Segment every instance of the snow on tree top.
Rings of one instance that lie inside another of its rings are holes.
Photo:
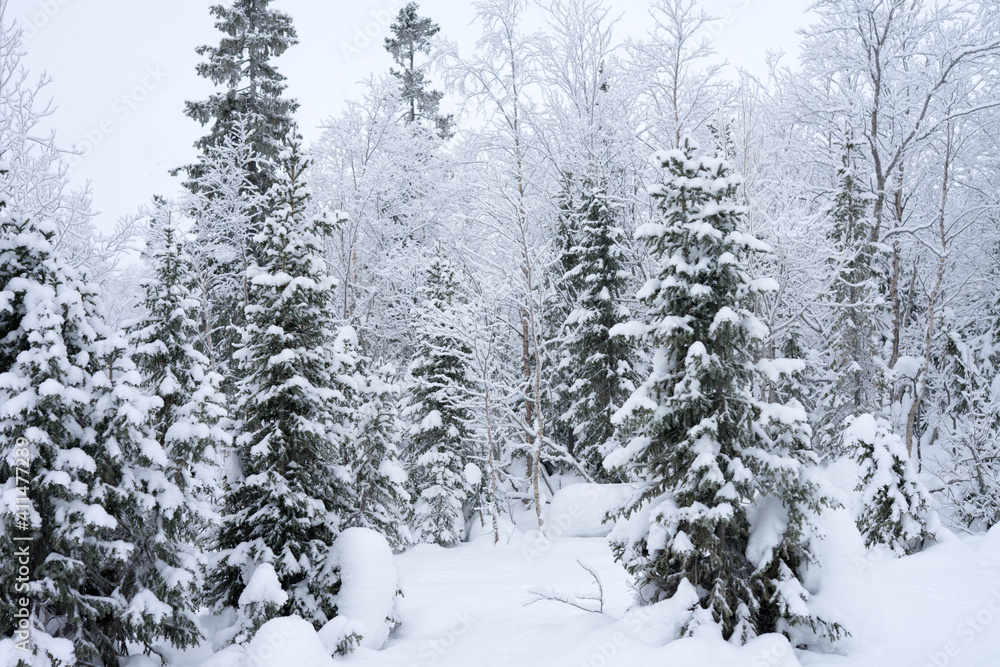
[[[241,607],[255,603],[282,605],[288,600],[288,595],[282,588],[273,564],[263,563],[256,567],[249,581],[240,596],[238,602]]]

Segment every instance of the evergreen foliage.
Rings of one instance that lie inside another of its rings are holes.
[[[439,248],[427,266],[421,301],[414,314],[417,330],[417,350],[408,372],[411,401],[403,414],[410,425],[410,475],[416,494],[414,525],[416,539],[451,546],[463,539],[467,512],[473,489],[466,478],[465,470],[472,453],[471,411],[466,401],[475,381],[470,364],[471,349],[463,334],[467,320],[460,302],[455,267]]]
[[[416,59],[418,54],[429,55],[431,50],[431,41],[441,30],[431,19],[418,16],[418,4],[409,1],[400,11],[395,21],[390,27],[393,36],[385,39],[385,47],[400,68],[389,70],[399,82],[401,97],[406,107],[405,120],[408,124],[420,121],[436,131],[441,138],[448,139],[454,134],[454,121],[452,115],[444,115],[439,112],[440,102],[443,96],[441,92],[430,89],[430,83],[426,77],[425,67],[417,66]]]
[[[629,319],[630,313],[621,303],[627,279],[626,262],[620,243],[622,232],[617,222],[617,208],[601,183],[588,180],[584,182],[580,206],[575,227],[578,240],[566,252],[571,256],[562,258],[561,263],[569,268],[563,277],[577,297],[564,323],[566,335],[560,369],[566,375],[568,407],[559,420],[573,430],[574,453],[596,481],[617,481],[602,465],[604,456],[619,446],[616,430],[610,419],[635,389],[636,374],[632,366],[633,352],[630,339],[609,334],[614,327]]]
[[[651,603],[678,595],[694,601],[682,634],[716,633],[733,642],[744,642],[763,633],[779,631],[792,634],[804,627],[836,636],[840,629],[813,616],[806,605],[808,593],[801,582],[802,568],[811,560],[809,519],[827,502],[806,473],[815,460],[808,446],[810,432],[801,405],[761,403],[754,395],[766,378],[753,359],[768,331],[752,312],[757,293],[774,288],[771,279],[752,280],[746,272],[750,259],[769,248],[740,228],[742,209],[734,203],[739,182],[723,159],[699,156],[692,140],[684,136],[679,149],[656,154],[668,177],[650,193],[659,200],[663,221],[643,224],[635,234],[647,244],[655,270],[638,296],[648,308],[645,321],[617,326],[613,335],[641,335],[654,351],[652,372],[615,418],[638,429],[636,438],[604,460],[608,468],[623,468],[640,486],[635,500],[623,510],[623,519],[612,534],[614,554],[636,578],[640,599]]]
[[[216,21],[215,26],[223,35],[218,46],[200,46],[196,52],[206,59],[197,66],[197,73],[223,89],[206,100],[186,103],[186,115],[209,128],[209,133],[195,144],[205,157],[210,148],[221,146],[226,138],[232,138],[239,123],[245,122],[249,128],[250,142],[257,160],[249,166],[248,179],[257,192],[266,194],[278,179],[276,158],[281,150],[284,139],[293,128],[292,116],[298,107],[297,103],[283,97],[286,88],[285,79],[272,62],[298,41],[290,16],[270,8],[272,0],[233,0],[229,5],[215,4],[209,8]],[[189,175],[188,188],[197,192],[204,169],[203,162],[185,168]]]
[[[338,351],[349,374],[342,381],[351,387],[349,405],[349,427],[344,439],[348,442],[346,466],[349,479],[350,508],[344,519],[344,528],[361,527],[370,528],[382,534],[394,549],[401,550],[413,542],[408,528],[411,497],[406,489],[408,478],[399,458],[402,430],[397,405],[400,388],[394,383],[395,369],[390,365],[377,366],[358,352],[356,332],[349,327],[345,327],[338,338]]]
[[[220,390],[221,377],[213,371],[211,361],[200,349],[202,304],[196,296],[197,284],[188,240],[164,202],[159,200],[150,227],[150,248],[145,257],[152,265],[152,276],[144,282],[146,315],[130,331],[130,345],[134,351],[132,356],[141,374],[144,391],[162,399],[162,406],[151,414],[150,424],[157,440],[169,460],[172,480],[184,495],[172,531],[190,544],[195,543],[214,514],[213,504],[218,494],[217,484],[223,451],[232,443],[227,430],[225,402]]]
[[[12,635],[21,609],[20,598],[29,598],[26,645],[36,664],[75,660],[88,664],[113,664],[130,641],[150,646],[161,639],[183,648],[199,639],[189,587],[195,575],[169,526],[176,521],[181,492],[168,475],[169,461],[146,425],[149,414],[159,407],[159,399],[141,395],[140,378],[121,338],[108,333],[98,314],[98,296],[53,250],[56,226],[29,219],[10,208],[6,182],[0,192],[0,406],[0,449],[4,496],[12,499],[0,508],[0,545],[10,554],[23,553],[0,564],[2,579],[13,584],[0,593],[0,633]]]
[[[219,553],[208,575],[209,597],[216,607],[240,607],[240,617],[232,639],[243,641],[265,622],[277,616],[297,614],[318,628],[335,616],[339,575],[328,562],[328,554],[347,510],[347,482],[343,469],[346,401],[345,388],[338,378],[342,364],[334,350],[336,324],[330,315],[336,282],[326,274],[322,253],[323,238],[331,232],[331,224],[323,217],[311,215],[304,175],[306,165],[296,136],[279,156],[283,171],[274,193],[274,212],[256,238],[264,262],[251,270],[252,303],[247,309],[242,346],[236,355],[242,377],[238,389],[235,458],[224,500],[223,521],[215,542]]]
[[[874,266],[877,255],[875,245],[871,242],[872,226],[869,204],[856,168],[858,145],[848,136],[843,145],[842,161],[837,173],[837,185],[829,214],[832,225],[827,237],[834,250],[831,265],[834,274],[829,297],[833,312],[829,342],[831,379],[824,396],[819,433],[821,448],[828,452],[835,449],[840,439],[839,431],[847,418],[877,409],[877,367],[874,360],[875,350],[876,313],[879,297]]]
[[[856,490],[861,493],[860,508],[857,523],[868,547],[880,543],[899,555],[911,554],[922,548],[927,541],[934,539],[937,519],[930,509],[930,499],[927,490],[917,477],[913,464],[900,437],[894,433],[888,420],[877,418],[869,414],[862,414],[848,421],[844,434],[844,448],[860,466],[860,479]]]

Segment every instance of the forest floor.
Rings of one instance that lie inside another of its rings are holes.
[[[782,636],[768,634],[738,649],[719,639],[701,637],[669,641],[676,629],[676,616],[669,603],[629,611],[631,593],[628,574],[615,562],[606,537],[545,537],[532,528],[533,515],[524,514],[520,531],[512,525],[504,526],[498,545],[488,532],[451,549],[421,544],[395,557],[404,595],[399,608],[401,622],[380,651],[363,648],[335,662],[356,667],[414,667],[437,665],[444,667],[598,667],[664,665],[683,667],[1000,667],[1000,527],[983,535],[958,537],[944,529],[938,543],[913,556],[897,558],[878,550],[866,551],[846,509],[829,512],[825,518],[826,536],[819,546],[823,567],[812,604],[821,615],[844,625],[852,635],[819,652],[793,650]],[[178,657],[175,667],[196,667],[209,656],[203,649]],[[553,596],[573,596],[590,611],[552,600],[537,600],[536,591]],[[596,575],[603,590],[603,610],[596,610],[600,602],[581,598],[600,597],[595,579],[584,566]],[[265,661],[264,667],[312,667],[305,664],[271,664]]]

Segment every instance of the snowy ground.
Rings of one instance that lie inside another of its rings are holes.
[[[984,536],[959,539],[947,534],[942,542],[915,556],[897,559],[878,551],[866,553],[845,510],[830,513],[823,550],[823,588],[814,600],[819,609],[848,626],[853,635],[838,645],[839,656],[793,651],[782,637],[766,636],[739,650],[719,640],[700,638],[663,643],[673,629],[669,602],[653,610],[626,611],[631,601],[627,575],[614,561],[605,537],[540,537],[536,531],[519,532],[510,527],[498,546],[487,535],[449,550],[422,544],[396,557],[405,598],[400,607],[402,622],[379,652],[364,648],[337,662],[354,667],[484,666],[595,667],[656,664],[707,667],[1000,667],[1000,528]],[[595,581],[576,561],[584,563],[599,575],[604,589],[604,614],[591,613],[560,603],[542,600],[529,605],[537,588],[565,594],[595,594]],[[186,655],[176,663],[180,667],[197,667],[209,655],[205,649]],[[289,665],[274,663],[272,667],[314,667],[306,664]]]

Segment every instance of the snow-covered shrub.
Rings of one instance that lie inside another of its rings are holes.
[[[901,437],[893,432],[891,422],[866,413],[848,420],[844,433],[844,446],[860,467],[860,480],[856,490],[861,494],[856,521],[868,547],[881,543],[899,555],[915,553],[926,541],[934,539],[937,518],[930,508],[930,497],[925,487],[918,479],[911,460]]]
[[[340,569],[341,585],[336,597],[338,615],[349,620],[361,646],[377,650],[381,648],[390,632],[399,622],[397,606],[401,593],[399,589],[398,575],[392,550],[384,536],[375,530],[359,527],[345,529],[336,540],[331,555],[331,565]]]

